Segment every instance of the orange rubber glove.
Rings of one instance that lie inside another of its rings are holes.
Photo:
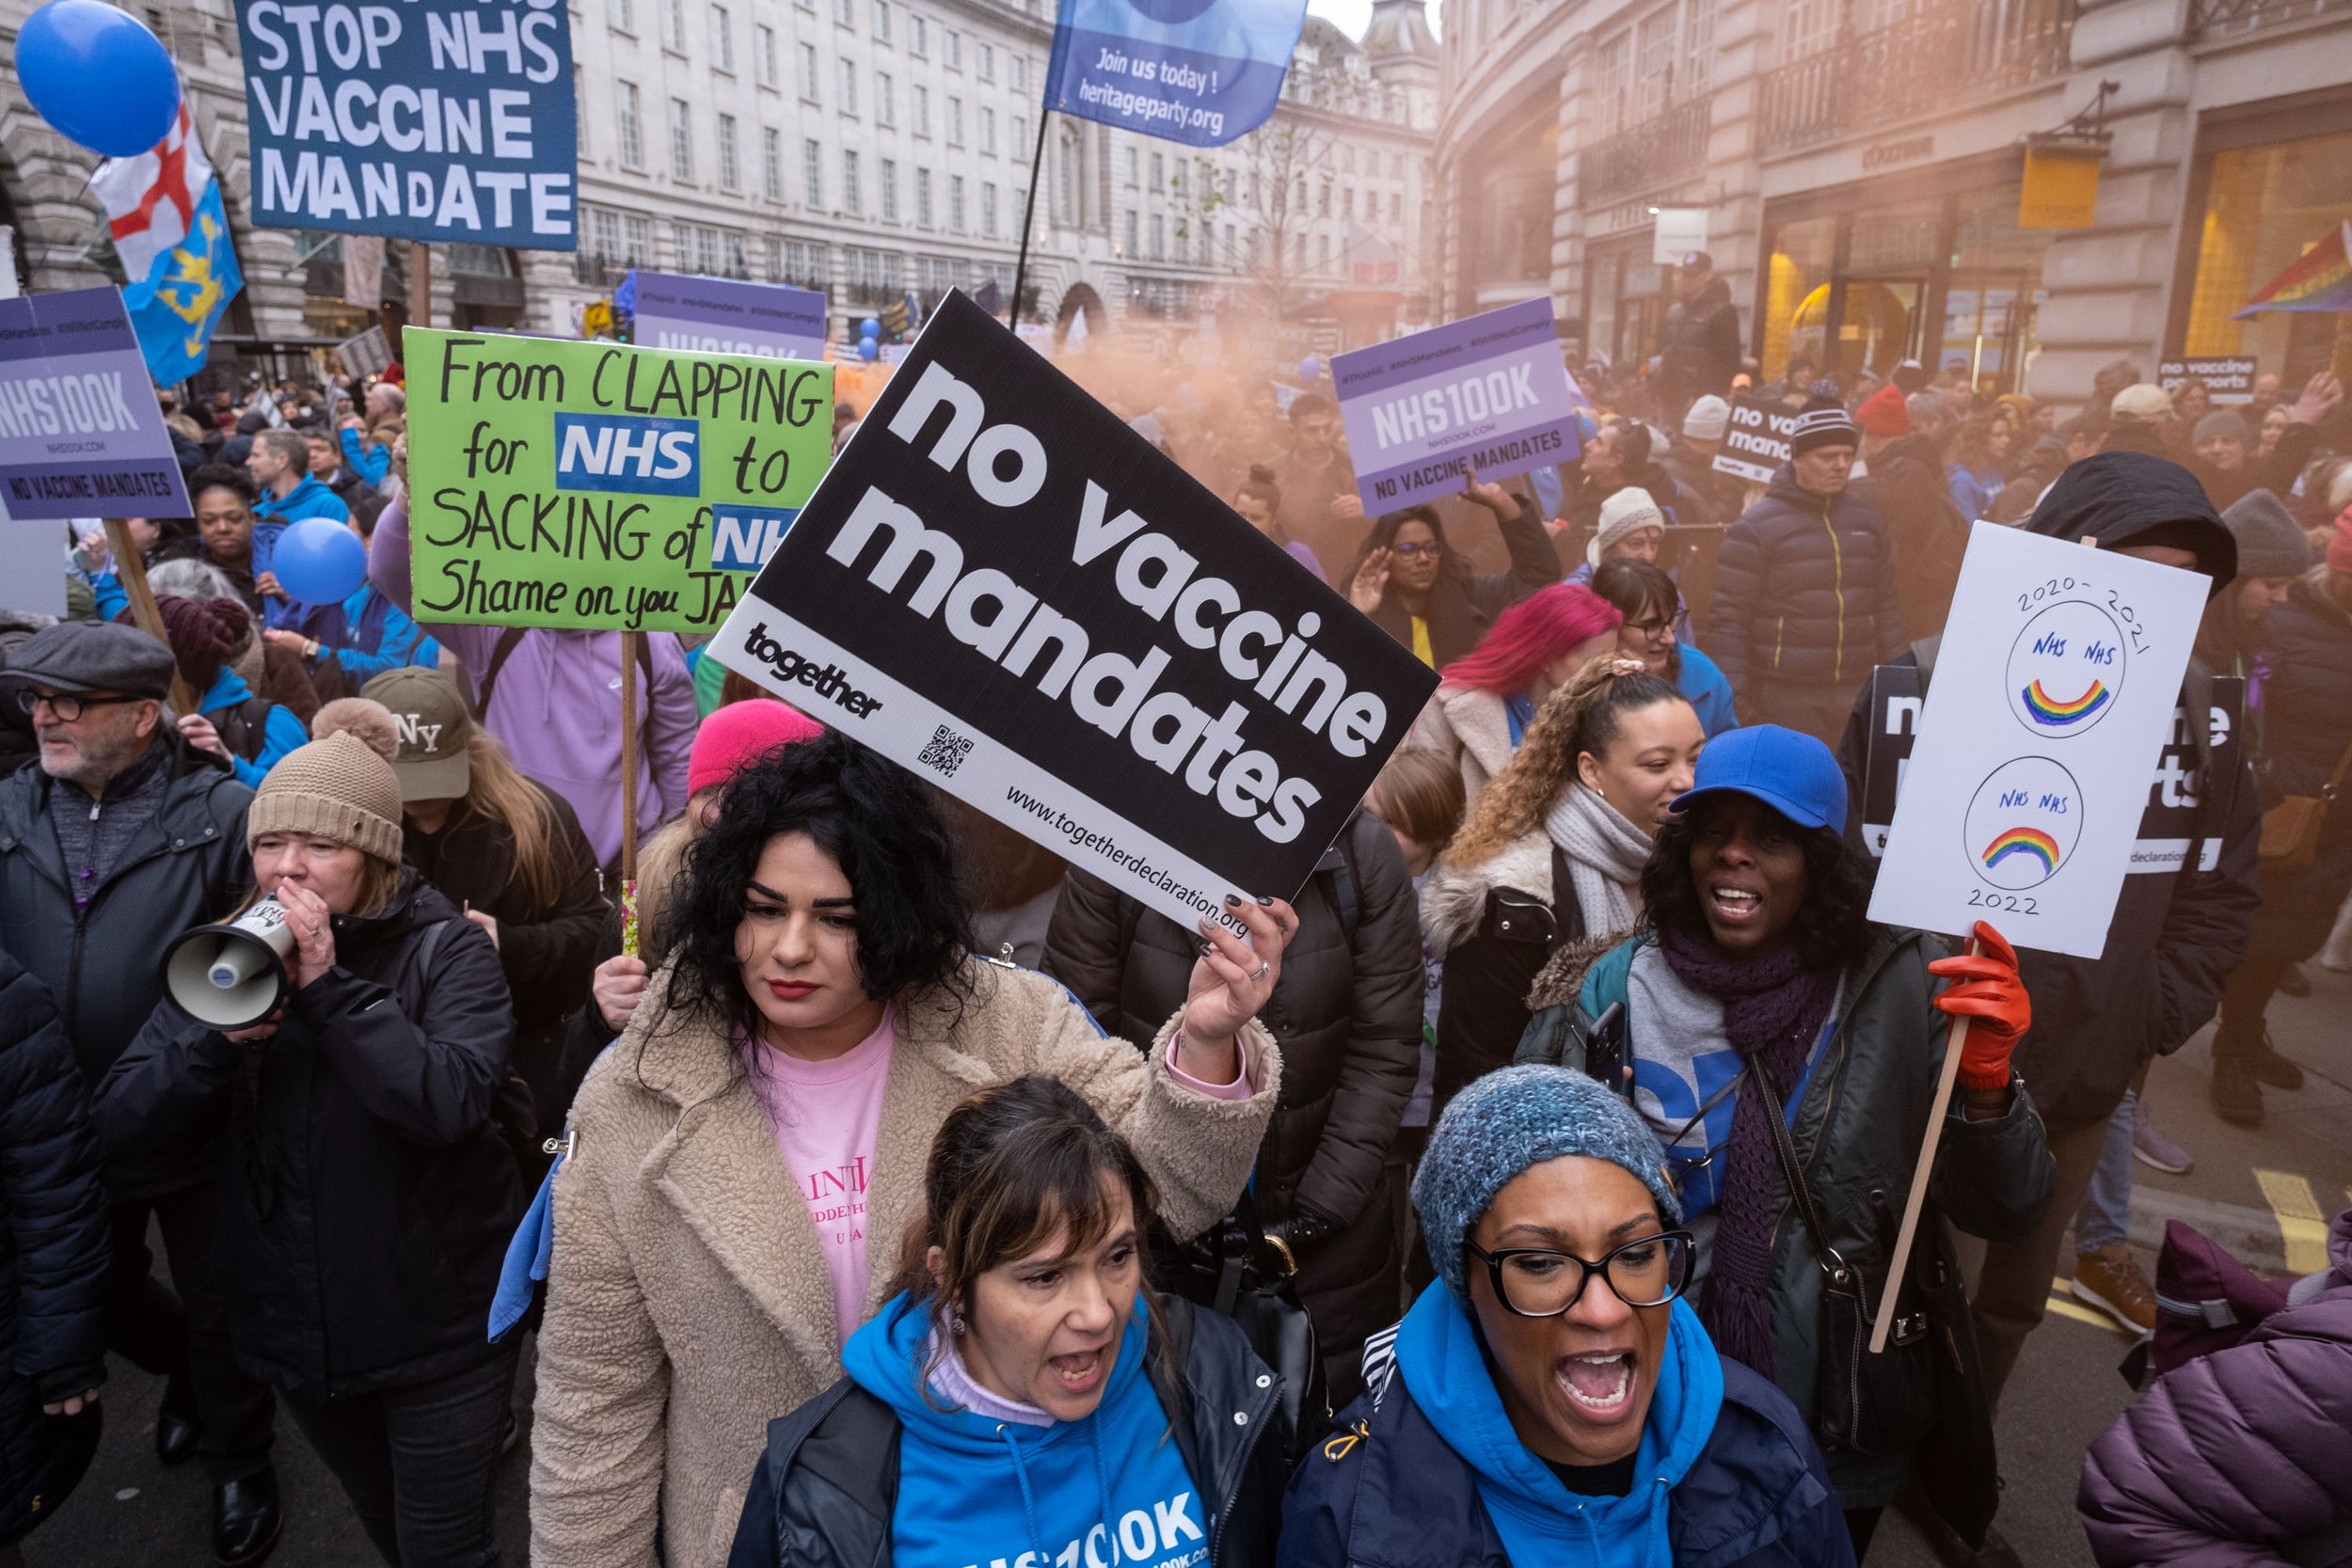
[[[1973,930],[1979,951],[1930,963],[1930,973],[1955,982],[1934,998],[1933,1006],[1945,1014],[1970,1021],[1958,1073],[1960,1084],[1978,1090],[1997,1090],[2009,1084],[2010,1053],[2031,1022],[2030,1000],[2020,976],[2015,950],[1991,925],[1979,920]]]

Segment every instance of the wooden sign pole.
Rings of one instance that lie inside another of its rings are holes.
[[[169,641],[149,583],[142,557],[131,536],[126,518],[105,518],[104,527],[117,574],[130,600],[133,615],[139,627],[169,647]],[[183,717],[195,714],[200,694],[193,692],[175,666],[171,683],[170,700],[176,712]]]
[[[638,839],[638,814],[637,800],[640,744],[636,683],[640,632],[624,630],[620,634],[622,744],[621,768],[622,829],[620,871],[625,895],[632,895],[636,876]]]
[[[1873,1326],[1867,1351],[1875,1355],[1884,1350],[1895,1316],[1900,1286],[1915,1242],[1927,1191],[1931,1184],[1942,1130],[1955,1087],[1962,1054],[1971,1023],[1967,1017],[1954,1017],[1949,1024],[1938,1085],[1932,1101],[1929,1121],[1914,1174],[1880,1306]],[[1972,937],[1966,949],[1972,955],[1979,951],[1979,944]]]

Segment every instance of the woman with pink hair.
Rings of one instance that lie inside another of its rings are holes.
[[[1467,801],[1473,803],[1488,781],[1510,760],[1544,699],[1595,656],[1613,648],[1623,614],[1583,585],[1555,583],[1504,611],[1472,651],[1441,670],[1441,685],[1417,720],[1406,744],[1437,752],[1454,763],[1461,772]]]

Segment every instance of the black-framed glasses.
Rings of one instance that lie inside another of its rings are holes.
[[[1695,1260],[1695,1241],[1688,1231],[1676,1230],[1627,1242],[1595,1261],[1552,1249],[1509,1248],[1490,1253],[1466,1241],[1466,1249],[1486,1263],[1498,1301],[1516,1316],[1542,1319],[1562,1315],[1576,1306],[1594,1275],[1604,1275],[1612,1291],[1629,1307],[1662,1306],[1680,1295],[1689,1283]]]
[[[150,699],[130,695],[90,696],[41,693],[27,688],[19,690],[16,701],[21,711],[29,716],[35,715],[38,705],[45,703],[58,721],[71,723],[78,721],[87,707],[135,703]]]
[[[1675,623],[1670,617],[1626,622],[1627,626],[1641,635],[1645,640],[1654,641],[1675,641]]]
[[[1408,560],[1424,555],[1434,559],[1441,557],[1444,552],[1443,545],[1436,541],[1397,544],[1391,546],[1392,552],[1401,558]]]

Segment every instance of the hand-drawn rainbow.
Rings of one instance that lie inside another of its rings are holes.
[[[2039,829],[2021,826],[2005,831],[1984,850],[1981,859],[1987,868],[1993,867],[2011,854],[2025,854],[2038,859],[2042,863],[2044,877],[2054,873],[2060,858],[2059,847],[2052,835]]]
[[[2075,699],[2062,702],[2051,696],[2037,677],[2021,694],[2023,702],[2035,720],[2042,724],[2061,727],[2076,724],[2100,710],[2113,694],[2095,676],[2087,689]]]

